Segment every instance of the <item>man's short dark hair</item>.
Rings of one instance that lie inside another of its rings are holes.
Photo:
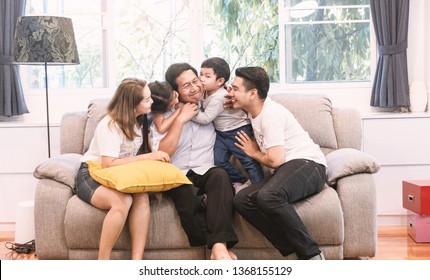
[[[244,85],[246,90],[248,91],[254,88],[257,88],[259,98],[264,100],[267,96],[270,85],[270,81],[269,77],[267,73],[263,68],[259,67],[241,67],[237,68],[235,72],[236,76],[244,79]]]
[[[224,78],[224,82],[223,86],[230,78],[230,68],[228,63],[223,59],[219,57],[212,57],[202,62],[201,67],[202,68],[209,68],[213,69],[217,79],[222,78]]]
[[[176,82],[177,77],[179,77],[184,71],[191,70],[198,76],[197,70],[189,64],[187,63],[173,63],[175,64],[170,65],[166,71],[165,74],[165,80],[170,84],[173,89],[173,90],[178,91],[178,86]]]

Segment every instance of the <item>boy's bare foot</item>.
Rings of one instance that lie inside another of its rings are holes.
[[[233,260],[232,256],[231,256],[229,251],[228,251],[225,243],[215,243],[212,248],[210,260]],[[236,257],[233,253],[232,255]]]

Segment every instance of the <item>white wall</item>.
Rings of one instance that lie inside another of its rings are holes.
[[[27,105],[31,113],[4,122],[5,118],[0,119],[1,140],[0,145],[1,163],[0,176],[0,230],[10,230],[15,220],[15,205],[20,201],[34,198],[35,180],[32,176],[32,172],[38,163],[46,159],[46,129],[44,125],[46,121],[45,104],[45,91],[35,94],[26,94]],[[430,1],[420,0],[412,0],[410,5],[408,61],[409,81],[419,80],[426,81],[428,88],[430,85],[430,35],[427,28],[430,24],[430,17],[426,17],[430,12]],[[113,92],[102,91],[95,89],[93,94],[83,94],[78,91],[72,91],[56,92],[50,89],[50,119],[53,130],[51,140],[53,147],[52,155],[58,154],[58,125],[63,114],[70,111],[85,110],[89,100],[96,98],[103,98],[111,96]],[[358,108],[363,114],[367,114],[373,110],[369,105],[371,86],[366,86],[347,92],[341,87],[329,89],[325,93],[331,97],[334,106]],[[312,92],[312,89],[304,89],[308,92]],[[399,203],[397,200],[388,203]],[[32,147],[36,143],[36,149]]]

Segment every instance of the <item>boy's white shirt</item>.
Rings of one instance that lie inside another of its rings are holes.
[[[191,120],[200,124],[208,124],[211,122],[213,122],[215,129],[219,131],[229,131],[251,123],[245,111],[241,109],[225,109],[224,104],[225,96],[227,92],[222,86],[215,92],[203,100],[202,99],[204,111],[199,113]]]

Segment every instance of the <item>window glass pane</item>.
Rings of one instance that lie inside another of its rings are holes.
[[[318,1],[284,1],[287,8],[285,30],[285,51],[286,81],[290,83],[299,82],[333,82],[370,81],[370,14],[369,1],[352,0],[348,1],[328,0],[320,0]]]
[[[114,5],[113,9],[114,13],[115,48],[116,55],[115,66],[117,73],[117,82],[122,79],[129,76],[140,77],[149,81],[156,80],[164,80],[164,73],[168,66],[175,62],[189,62],[191,57],[189,44],[191,43],[190,36],[189,11],[188,1],[164,0],[123,0],[121,1],[112,1]]]
[[[102,59],[102,37],[100,20],[101,16],[100,0],[79,0],[69,1],[47,0],[27,0],[26,9],[26,15],[49,15],[64,16],[72,19],[78,50],[80,61],[80,65],[48,66],[49,88],[95,88],[103,86]],[[23,78],[25,79],[24,84],[29,88],[45,88],[45,80],[44,68],[40,66],[22,66],[22,70],[25,71]],[[85,12],[82,11],[82,7],[85,7]]]
[[[219,0],[209,0],[204,2],[204,43],[205,57],[209,57],[218,56],[223,58],[228,62],[233,73],[235,68],[243,66],[261,66],[267,70],[272,82],[279,81],[279,51],[278,4],[278,0],[256,0],[252,1],[246,0],[227,1]]]

